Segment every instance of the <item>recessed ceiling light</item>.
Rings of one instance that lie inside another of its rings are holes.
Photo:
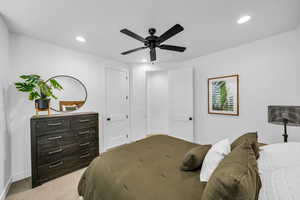
[[[86,39],[82,36],[78,36],[77,35],[76,40],[81,43],[85,43],[86,41]]]
[[[247,15],[242,17],[236,22],[239,24],[243,24],[251,20],[251,16]]]

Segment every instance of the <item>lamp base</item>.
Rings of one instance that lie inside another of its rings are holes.
[[[288,120],[286,119],[283,120],[284,124],[284,134],[283,135],[284,139],[284,143],[287,143],[288,141],[287,127]]]
[[[281,135],[284,137],[284,143],[287,143],[288,141],[288,135],[286,134]]]

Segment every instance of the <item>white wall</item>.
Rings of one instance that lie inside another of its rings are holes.
[[[300,105],[300,93],[299,89],[300,81],[299,77],[300,73],[300,35],[298,30],[290,32],[242,46],[199,58],[185,63],[186,66],[195,67],[197,75],[196,88],[196,141],[200,143],[209,143],[214,142],[225,137],[234,138],[248,131],[258,131],[260,141],[268,143],[282,142],[282,127],[275,125],[267,124],[267,105]],[[216,115],[211,115],[207,114],[207,78],[232,74],[240,74],[240,117],[235,117]],[[290,141],[300,141],[299,128],[289,128]]]
[[[10,147],[10,138],[7,130],[6,121],[6,100],[7,80],[7,75],[10,71],[10,34],[4,21],[0,14],[0,200],[4,199],[5,193],[8,185],[10,181],[11,173],[11,163],[10,156],[11,158]]]
[[[11,84],[8,92],[9,98],[9,113],[8,115],[9,127],[12,139],[12,170],[13,180],[18,180],[31,175],[31,162],[30,129],[30,117],[35,114],[33,102],[28,100],[27,94],[17,92],[12,83],[18,81],[21,74],[38,74],[46,79],[53,76],[62,74],[74,76],[83,82],[87,88],[88,94],[88,98],[86,103],[79,112],[95,111],[102,115],[105,110],[105,75],[104,71],[105,67],[128,68],[120,63],[103,59],[89,54],[82,53],[67,49],[51,44],[45,42],[14,34],[12,38],[12,49],[13,53],[12,62],[12,67],[10,81]],[[102,141],[102,130],[100,132],[100,145],[101,151],[103,146]],[[101,122],[100,129],[101,130]]]
[[[213,143],[223,138],[227,137],[233,139],[245,132],[252,131],[258,131],[260,141],[270,143],[282,141],[282,127],[273,125],[267,123],[267,106],[276,104],[283,105],[299,105],[300,99],[300,93],[299,89],[300,81],[299,77],[300,73],[300,29],[241,46],[181,63],[161,65],[158,67],[164,69],[186,67],[192,67],[196,69],[195,92],[195,128],[196,142],[201,143]],[[207,114],[207,78],[232,74],[240,74],[240,116],[236,117]],[[132,67],[133,75],[132,80],[139,80],[139,85],[136,84],[132,86],[134,91],[133,97],[142,99],[143,93],[142,87],[145,87],[144,76],[143,72],[152,68],[135,65]],[[290,140],[300,141],[300,128],[293,127],[289,127]],[[140,117],[138,124],[145,124],[145,120]],[[133,121],[132,128],[137,131],[135,121]],[[139,107],[141,111],[143,106],[141,101],[139,101]],[[144,130],[140,126],[139,131]],[[131,107],[135,108],[134,103]],[[143,134],[144,133],[140,133],[140,138]],[[139,73],[134,72],[139,71]]]
[[[168,105],[168,71],[150,71],[146,73],[147,100],[146,98],[147,104],[147,130],[148,134],[168,134],[169,130],[168,129],[169,114]]]

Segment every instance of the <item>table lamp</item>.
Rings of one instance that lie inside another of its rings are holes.
[[[272,106],[268,106],[268,122],[273,124],[282,125],[284,126],[284,133],[283,135],[285,144],[288,141],[287,126],[300,126],[300,106],[276,106],[270,105]]]

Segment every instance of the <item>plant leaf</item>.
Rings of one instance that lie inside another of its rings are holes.
[[[16,82],[18,83],[15,83],[16,89],[17,89],[22,92],[32,92],[36,87],[36,85],[32,83],[28,83],[24,82],[25,83],[20,82]]]
[[[39,87],[42,94],[43,94],[47,97],[53,96],[52,95],[51,88],[43,81],[39,81],[38,84]]]
[[[50,86],[50,90],[49,91],[51,95],[49,95],[55,99],[57,99],[57,98],[53,93],[53,91],[51,87]]]
[[[50,83],[53,87],[54,88],[59,90],[63,90],[63,87],[54,79],[50,79]]]
[[[40,80],[40,76],[38,75],[32,74],[34,75],[23,75],[19,77],[25,80],[25,82],[30,83],[35,83],[35,84]]]
[[[29,100],[34,100],[38,98],[40,98],[40,94],[36,91],[34,91],[30,93],[29,96]]]
[[[51,97],[53,97],[54,99],[58,99],[57,98],[51,91]]]

